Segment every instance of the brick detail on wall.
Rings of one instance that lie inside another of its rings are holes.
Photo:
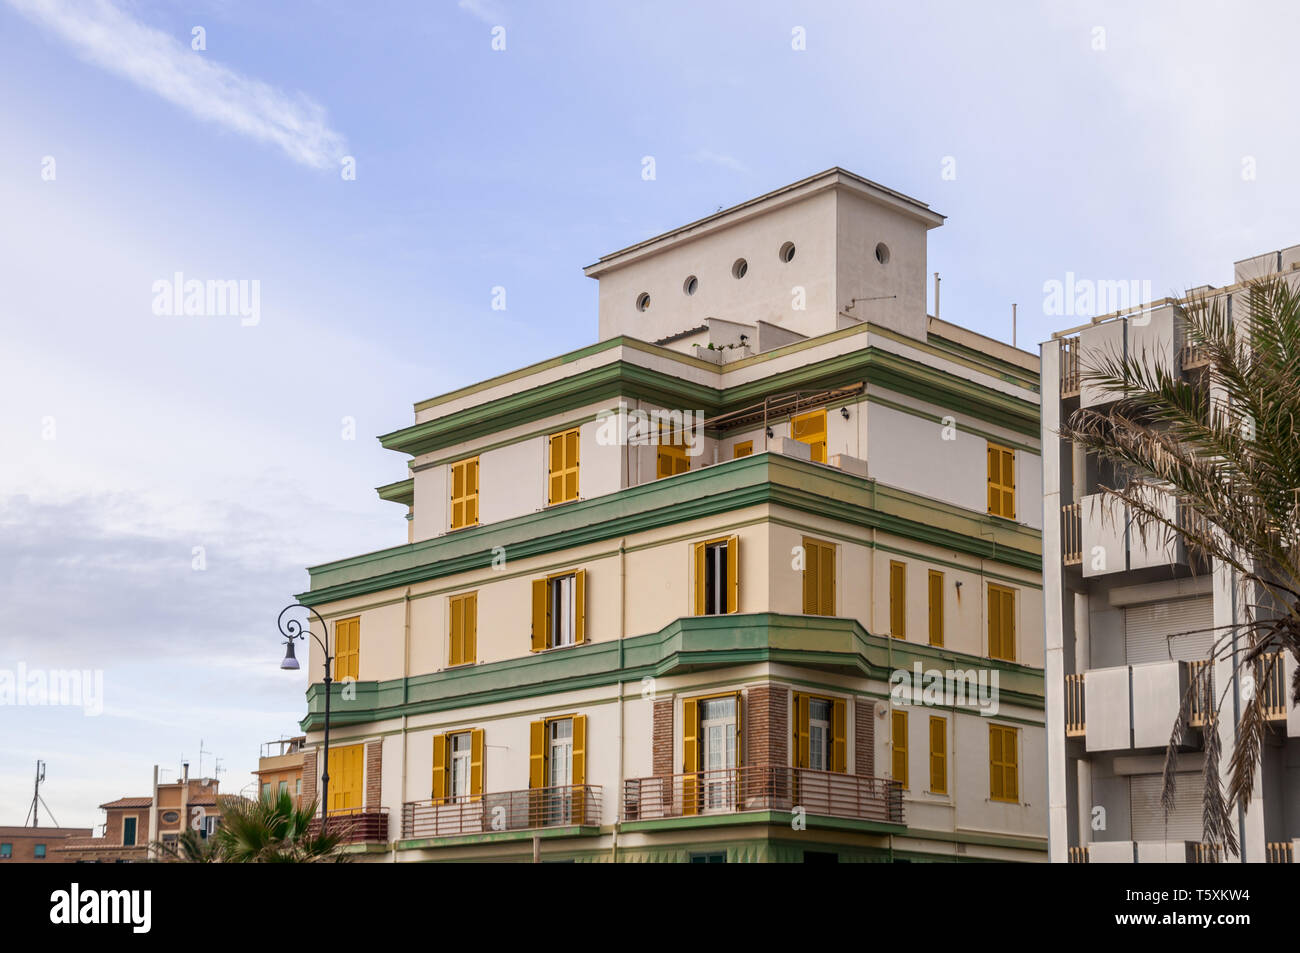
[[[854,741],[855,749],[855,771],[858,776],[875,776],[875,736],[876,706],[873,701],[858,697],[855,706],[855,736]]]
[[[365,790],[363,806],[368,809],[377,808],[381,805],[382,750],[383,744],[382,740],[374,740],[366,743],[365,754]]]
[[[658,776],[666,776],[678,773],[675,769],[673,763],[674,738],[673,731],[673,697],[664,697],[653,700],[653,775]]]
[[[745,726],[745,763],[751,765],[770,764],[780,766],[789,765],[790,728],[789,711],[790,689],[782,685],[766,684],[749,688],[743,722]]]
[[[318,797],[318,782],[319,772],[317,768],[317,753],[315,749],[310,749],[305,752],[302,770],[302,804],[308,804]]]

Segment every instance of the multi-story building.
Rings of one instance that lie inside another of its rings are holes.
[[[69,838],[76,837],[87,837],[92,834],[92,829],[33,826],[0,826],[0,862],[36,862],[66,862],[66,857],[54,849]]]
[[[300,802],[302,793],[302,770],[306,737],[300,736],[268,742],[261,746],[258,767],[255,772],[257,789],[261,798],[275,798],[284,793],[290,794],[296,804]]]
[[[154,768],[152,796],[124,797],[99,805],[106,812],[102,835],[68,838],[52,849],[65,862],[108,863],[144,862],[153,858],[154,843],[174,844],[185,829],[195,829],[205,840],[220,826],[219,781],[208,778],[190,779],[186,763],[181,777],[174,783],[159,783],[159,767]]]
[[[1150,532],[1142,534],[1119,503],[1108,504],[1098,488],[1122,484],[1122,474],[1059,436],[1059,426],[1080,408],[1107,409],[1117,396],[1090,383],[1088,372],[1102,355],[1140,355],[1204,388],[1214,388],[1205,353],[1187,341],[1178,301],[1166,298],[1095,318],[1083,326],[1059,332],[1042,346],[1044,503],[1044,590],[1051,859],[1056,862],[1203,862],[1229,859],[1204,840],[1201,801],[1206,732],[1220,730],[1225,779],[1244,691],[1262,691],[1271,723],[1251,806],[1235,816],[1242,861],[1290,861],[1300,825],[1300,713],[1287,701],[1295,662],[1285,654],[1268,679],[1238,678],[1232,645],[1216,663],[1207,661],[1213,642],[1247,619],[1236,574]],[[1236,262],[1233,285],[1193,287],[1187,297],[1216,304],[1226,315],[1245,306],[1247,282],[1274,274],[1299,280],[1300,246]],[[1213,699],[1228,693],[1217,722],[1209,698],[1197,691],[1177,768],[1173,810],[1166,814],[1160,802],[1165,754],[1181,703],[1202,667],[1209,664]],[[1195,518],[1171,493],[1162,502],[1170,519]]]
[[[599,341],[585,348],[415,404],[413,424],[381,438],[382,446],[409,456],[407,477],[377,491],[407,509],[408,543],[313,568],[301,602],[321,612],[335,663],[328,801],[366,854],[390,859],[693,860],[1045,860],[1038,358],[927,314],[926,233],[944,220],[925,204],[835,168],[603,257],[585,271],[599,282]],[[322,769],[323,685],[309,686],[303,795],[314,798]],[[311,639],[310,672],[322,671],[321,652]]]

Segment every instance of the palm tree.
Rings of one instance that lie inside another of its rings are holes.
[[[273,798],[267,797],[256,800],[234,797],[223,800],[221,825],[216,832],[217,848],[223,862],[238,863],[302,863],[347,862],[351,856],[340,851],[347,832],[333,825],[322,830],[316,819],[317,808],[316,801],[298,806],[286,791]]]
[[[1275,277],[1250,283],[1244,316],[1237,296],[1237,315],[1225,314],[1218,300],[1190,299],[1180,308],[1189,346],[1202,349],[1209,365],[1203,380],[1192,380],[1143,353],[1086,355],[1083,375],[1092,384],[1119,396],[1107,410],[1076,410],[1059,434],[1115,466],[1115,485],[1098,488],[1109,501],[1125,506],[1134,529],[1167,545],[1184,542],[1194,565],[1209,559],[1234,571],[1246,621],[1216,631],[1210,661],[1235,660],[1233,672],[1245,685],[1225,791],[1220,781],[1221,738],[1218,729],[1206,730],[1203,809],[1206,838],[1238,854],[1230,811],[1249,804],[1267,725],[1263,692],[1250,689],[1257,682],[1269,685],[1282,648],[1300,661],[1300,528],[1296,503],[1300,487],[1300,292]],[[1167,814],[1172,808],[1177,753],[1197,701],[1206,700],[1218,721],[1228,692],[1209,699],[1211,665],[1201,666],[1182,703],[1166,753],[1162,800]],[[1299,677],[1291,685],[1292,702],[1300,702]],[[1171,512],[1166,494],[1174,494],[1179,506]]]
[[[205,839],[195,830],[186,830],[173,842],[157,841],[152,844],[154,862],[189,863],[215,863],[220,861],[216,841],[210,837]]]

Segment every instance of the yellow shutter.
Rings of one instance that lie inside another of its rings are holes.
[[[816,541],[804,536],[802,543],[804,559],[803,584],[803,613],[812,615],[819,614],[818,609],[820,597],[819,569],[820,563],[820,547]]]
[[[800,415],[792,418],[792,435],[795,440],[809,445],[811,460],[822,463],[827,461],[826,451],[827,443],[827,417],[825,409]]]
[[[364,776],[364,745],[354,745],[331,748],[328,760],[328,772],[330,777],[329,796],[329,808],[330,812],[349,810],[361,808]]]
[[[477,618],[477,593],[470,593],[465,597],[464,602],[463,633],[462,645],[465,663],[475,663],[477,659],[476,644]]]
[[[743,457],[751,455],[753,451],[753,440],[736,443],[733,448],[733,459],[737,459]]]
[[[987,446],[988,498],[988,514],[1010,519],[1015,519],[1015,450],[989,442]]]
[[[990,583],[988,587],[988,629],[989,657],[1012,662],[1016,660],[1015,605],[1015,591],[1009,588]]]
[[[548,493],[547,500],[549,505],[559,502],[563,499],[563,470],[564,448],[562,435],[554,435],[549,438]]]
[[[933,646],[943,646],[944,642],[944,573],[932,570],[928,573],[929,644]]]
[[[340,620],[335,623],[335,665],[334,678],[339,681],[348,678],[357,679],[359,670],[359,617],[350,619]]]
[[[989,725],[990,796],[993,800],[1018,803],[1018,729],[997,725]]]
[[[585,640],[586,580],[586,570],[577,570],[574,574],[574,594],[575,644],[582,644]]]
[[[906,639],[906,567],[904,563],[891,560],[889,569],[890,593],[889,597],[890,617],[890,634],[893,638]]]
[[[820,547],[820,553],[818,577],[819,587],[819,614],[827,616],[834,616],[836,611],[836,586],[837,582],[835,561],[836,547],[832,544],[823,543]]]
[[[477,456],[453,463],[450,467],[451,485],[451,528],[455,529],[478,524],[478,479],[479,461]]]
[[[794,766],[800,768],[808,768],[810,763],[809,696],[802,693],[795,693],[793,698],[794,710]]]
[[[892,714],[891,731],[892,763],[892,773],[893,779],[899,782],[904,789],[909,788],[908,769],[908,712],[895,710]]]
[[[448,666],[455,666],[461,664],[464,659],[463,635],[464,631],[464,601],[462,597],[451,597],[449,601],[448,658]]]
[[[728,613],[738,612],[739,602],[739,536],[733,535],[727,539],[727,572],[728,588],[726,596],[726,609]]]
[[[587,715],[575,715],[572,720],[572,754],[571,769],[572,785],[577,786],[582,786],[586,784],[586,754],[587,732]]]
[[[548,648],[549,630],[549,586],[545,577],[532,580],[532,618],[531,651],[540,651]]]
[[[842,699],[832,700],[832,723],[831,727],[832,733],[831,762],[829,770],[840,773],[847,773],[847,729],[846,702]]]
[[[546,786],[545,762],[546,758],[546,721],[535,721],[530,724],[529,788],[542,788]]]
[[[734,693],[736,718],[736,755],[737,767],[741,766],[745,763],[744,752],[743,711],[743,695],[738,691]]]
[[[566,465],[564,487],[564,500],[570,500],[578,499],[579,491],[578,481],[579,477],[579,430],[575,429],[565,434],[565,451]]]
[[[705,543],[696,543],[693,547],[694,579],[694,615],[700,616],[705,614],[705,567],[706,563],[705,556]]]
[[[931,717],[929,722],[930,730],[930,789],[931,793],[947,794],[946,775],[947,746],[946,741],[946,720],[941,717]]]
[[[548,482],[547,499],[548,505],[577,499],[579,494],[579,459],[580,429],[577,428],[551,435],[548,441]]]
[[[692,772],[699,771],[699,748],[698,744],[699,718],[698,701],[686,698],[683,702],[683,770],[684,774],[682,788],[683,792],[682,813],[686,815],[698,814],[698,779]]]
[[[466,525],[477,525],[478,518],[479,459],[476,457],[466,463],[466,477],[467,497],[465,501],[465,513]]]
[[[991,515],[1000,515],[1001,502],[1000,481],[1000,460],[996,447],[990,443],[987,447],[987,512]]]
[[[470,795],[472,800],[479,800],[484,792],[484,767],[485,733],[483,729],[472,729],[471,734]]]
[[[433,737],[432,799],[439,800],[447,797],[447,735],[438,734]]]

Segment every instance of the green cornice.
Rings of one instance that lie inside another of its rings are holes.
[[[598,403],[641,399],[661,406],[700,410],[710,417],[742,409],[773,393],[836,387],[859,382],[911,396],[1037,438],[1039,431],[1039,413],[1036,390],[1005,374],[989,372],[1026,390],[1024,397],[1013,396],[877,347],[869,346],[748,382],[721,388],[696,383],[625,360],[614,360],[600,366],[383,435],[378,439],[384,448],[417,456]],[[635,350],[651,349],[641,342],[613,339],[591,353],[619,344]],[[520,372],[506,379],[521,378],[564,361],[558,359]],[[927,349],[954,361],[953,355],[932,346]],[[909,345],[926,350],[924,343],[900,337]],[[679,358],[683,356],[660,348],[652,349]],[[690,363],[717,368],[689,358]]]
[[[394,502],[409,506],[414,505],[414,478],[410,478],[376,488],[376,492],[382,500]]]
[[[903,537],[1035,572],[1041,572],[1041,534],[1035,530],[879,484],[835,468],[765,452],[555,508],[310,568],[311,590],[297,596],[303,605],[315,605],[431,580],[490,566],[495,547],[506,547],[514,560],[551,553],[758,505],[775,505]]]
[[[765,613],[680,618],[651,634],[526,655],[517,658],[382,681],[360,681],[346,685],[352,698],[343,698],[343,685],[334,684],[331,700],[331,726],[368,724],[384,720],[529,698],[668,675],[758,663],[782,663],[887,682],[894,671],[911,670],[918,661],[924,670],[980,669],[998,672],[998,703],[1043,710],[1043,670],[869,634],[856,619]],[[308,713],[301,723],[302,730],[311,731],[323,728],[323,684],[313,684],[307,690]],[[527,633],[520,630],[521,650]]]

